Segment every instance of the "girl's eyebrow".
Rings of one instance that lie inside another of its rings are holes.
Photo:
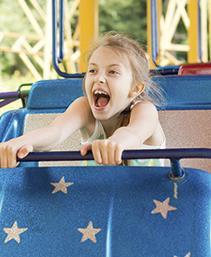
[[[108,66],[110,67],[115,66],[120,67],[122,65],[118,64],[112,64]]]
[[[108,65],[108,67],[112,67],[115,66],[120,67],[122,65],[118,64],[112,64]],[[89,63],[89,65],[98,66],[96,63]]]

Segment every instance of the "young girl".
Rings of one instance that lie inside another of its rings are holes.
[[[122,162],[121,157],[123,150],[128,149],[165,148],[165,137],[158,118],[158,114],[155,104],[157,104],[160,94],[157,86],[153,84],[149,77],[148,62],[144,52],[137,42],[125,36],[115,33],[107,33],[102,39],[98,41],[91,51],[88,60],[88,69],[84,79],[83,87],[85,96],[79,98],[74,101],[63,114],[60,115],[47,127],[35,130],[19,137],[0,144],[0,168],[13,167],[17,166],[16,156],[22,158],[32,151],[42,151],[51,149],[56,145],[60,143],[80,128],[82,140],[81,154],[85,156],[88,150],[92,150],[96,164],[120,165]],[[133,161],[127,162],[128,165],[162,165],[161,160],[138,160],[137,162]]]

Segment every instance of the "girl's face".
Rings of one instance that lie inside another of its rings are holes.
[[[93,53],[89,61],[85,81],[85,89],[92,112],[95,118],[99,120],[107,120],[119,114],[128,106],[132,99],[132,96],[129,96],[132,86],[133,81],[131,68],[130,64],[128,60],[124,54],[121,55],[116,52],[110,48],[102,47],[98,47]]]

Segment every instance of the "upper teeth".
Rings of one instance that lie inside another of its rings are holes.
[[[108,95],[108,93],[104,91],[100,90],[96,90],[95,89],[94,94],[101,94]]]

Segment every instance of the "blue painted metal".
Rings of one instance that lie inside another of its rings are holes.
[[[0,92],[0,99],[17,98],[18,100],[19,96],[19,92],[15,91],[16,92]]]
[[[150,70],[150,72],[151,76],[162,75],[177,75],[179,70],[180,66],[176,65],[169,65],[167,66],[160,66],[155,69]]]
[[[203,148],[190,148],[184,149],[186,148],[175,149],[171,148],[171,149],[147,150],[127,150],[123,151],[122,158],[123,160],[140,159],[152,159],[156,158],[161,159],[170,159],[171,167],[171,172],[170,176],[175,179],[178,178],[182,178],[184,175],[184,170],[180,164],[180,159],[189,158],[211,158],[211,149]],[[80,151],[55,151],[53,152],[35,152],[31,153],[23,159],[17,159],[22,162],[41,161],[66,161],[73,160],[71,161],[80,160],[94,160],[92,153],[90,152],[85,156],[81,156]]]
[[[170,158],[171,170],[171,172],[170,177],[175,180],[176,179],[183,178],[185,175],[184,169],[182,168],[180,163],[180,159],[174,158]],[[211,150],[210,148],[210,152],[211,154]],[[179,148],[178,150],[180,150]],[[190,150],[189,148],[188,150]]]
[[[63,0],[59,0],[59,14],[60,12],[59,21],[59,53],[58,62],[61,63],[62,63],[64,56],[64,2]]]
[[[19,87],[18,91],[1,92],[0,94],[0,98],[1,102],[0,103],[0,107],[2,107],[9,104],[14,101],[18,100],[19,99],[23,100],[22,101],[23,106],[25,107],[26,98],[28,95],[28,91],[26,90],[22,90],[23,87],[27,86],[31,86],[31,83],[25,83],[27,84],[23,84]]]
[[[151,45],[152,53],[152,60],[154,64],[158,67],[159,65],[157,63],[157,58],[159,53],[159,49],[158,32],[158,21],[157,12],[158,14],[157,5],[157,0],[151,0],[151,37],[152,47]]]
[[[81,74],[68,74],[65,72],[61,71],[61,70],[58,64],[58,59],[61,63],[61,61],[63,59],[59,58],[63,56],[62,52],[63,50],[62,46],[60,46],[60,51],[59,49],[60,57],[57,56],[57,22],[59,23],[57,20],[57,0],[52,0],[52,60],[53,66],[56,72],[61,76],[67,78],[80,78],[81,76]],[[58,24],[60,27],[60,42],[58,43],[62,44],[63,40],[63,28]],[[62,13],[62,8],[60,8],[60,9]],[[60,19],[62,19],[61,17]]]
[[[0,238],[1,256],[32,257],[84,256],[101,257],[127,257],[131,256],[140,257],[172,257],[177,256],[210,257],[211,197],[211,175],[200,170],[192,169],[185,169],[187,176],[182,180],[176,183],[168,179],[169,168],[149,167],[117,167],[70,167],[1,169],[0,176]],[[19,244],[13,239],[5,243],[7,236],[4,228],[11,228],[16,220],[18,227],[28,229],[21,234]],[[77,229],[87,227],[91,220],[94,228],[102,229],[95,235],[96,243],[88,239],[81,243],[83,234]],[[64,177],[65,182],[75,183],[68,187],[66,194],[61,191],[52,193],[55,188],[51,183],[56,183],[60,181]],[[160,212],[156,213],[156,201],[162,203],[167,202],[174,210],[168,212],[165,219]]]
[[[19,92],[4,92],[0,93],[0,100],[3,100],[0,103],[0,108],[9,104],[12,102],[17,100],[18,98],[19,100]]]
[[[157,61],[156,61],[159,54],[159,31],[158,14],[157,1],[155,0],[151,0],[151,38],[152,44],[151,49],[152,47],[152,59],[153,63],[157,66],[157,69],[151,71],[152,74],[156,74],[167,75],[171,74],[171,75],[179,73],[178,72],[178,67],[177,65],[173,66],[162,66],[158,65]],[[198,8],[198,36],[197,41],[198,39],[198,47],[199,59],[202,63],[202,40],[201,21],[201,10],[200,5],[201,0],[197,0]]]
[[[169,149],[165,148],[167,149],[145,150],[146,149],[140,150],[127,150],[123,151],[123,155],[122,156],[123,160],[138,159],[151,159],[155,158],[164,159],[168,158],[173,160],[174,159],[178,159],[176,160],[187,158],[211,158],[211,148],[171,148]],[[93,160],[93,156],[91,152],[90,152],[85,156],[81,156],[80,152],[78,151],[55,151],[51,152],[35,152],[31,153],[26,157],[23,159],[19,159],[19,161],[62,161],[60,160],[65,161],[71,160],[69,161],[82,160]]]
[[[5,106],[17,100],[16,98],[9,98],[11,99],[6,99],[0,102],[0,108]]]

